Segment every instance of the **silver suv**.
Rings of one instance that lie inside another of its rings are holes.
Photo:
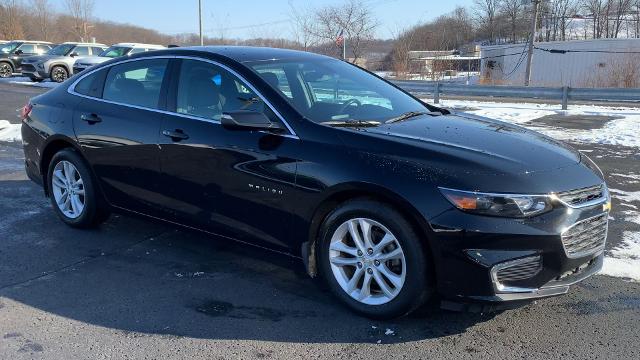
[[[99,64],[114,58],[131,55],[142,52],[164,49],[165,47],[161,45],[134,43],[119,43],[111,46],[97,57],[78,58],[73,66],[73,73],[76,74],[81,72],[92,66]]]
[[[73,64],[78,57],[85,56],[97,56],[107,48],[104,44],[92,43],[86,43],[66,42],[56,46],[44,55],[30,57],[23,60],[22,65],[22,71],[23,75],[28,76],[33,82],[40,82],[47,78],[59,83],[65,81],[72,73]]]

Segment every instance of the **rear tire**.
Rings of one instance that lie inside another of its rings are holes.
[[[427,254],[419,236],[409,222],[398,211],[381,202],[365,199],[356,199],[344,203],[327,216],[320,230],[318,242],[318,255],[320,271],[332,291],[340,300],[357,313],[376,319],[390,319],[408,314],[426,302],[431,296],[433,286],[430,273]],[[352,241],[354,232],[359,241]]]
[[[98,188],[91,172],[81,156],[72,149],[64,149],[54,155],[50,163],[47,178],[47,184],[52,205],[59,218],[69,226],[80,228],[89,228],[94,227],[105,221],[109,215],[109,210]]]
[[[51,68],[50,73],[50,77],[52,81],[57,83],[61,83],[68,79],[69,75],[69,73],[65,67],[61,66],[55,66]]]
[[[0,78],[8,78],[13,76],[14,69],[11,63],[7,62],[0,62]]]

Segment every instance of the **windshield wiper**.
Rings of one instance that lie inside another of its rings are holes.
[[[443,114],[440,112],[434,112],[414,111],[409,111],[398,116],[390,119],[384,122],[387,124],[403,121],[417,116],[424,115],[439,116]]]
[[[351,120],[344,120],[346,121],[338,120],[333,120],[331,121],[327,121],[321,122],[321,124],[336,127],[375,127],[380,125],[380,122],[376,121]]]

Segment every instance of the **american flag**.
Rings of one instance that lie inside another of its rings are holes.
[[[337,45],[342,45],[343,41],[344,43],[344,39],[343,32],[344,34],[344,29],[343,29],[338,33],[335,41]]]

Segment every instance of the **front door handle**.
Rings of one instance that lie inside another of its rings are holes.
[[[189,136],[182,131],[184,130],[177,129],[175,130],[163,130],[162,133],[165,136],[170,138],[174,141],[178,141],[185,140],[189,138]]]
[[[102,120],[98,115],[94,114],[82,114],[80,118],[82,118],[80,119],[87,122],[91,125],[102,121]]]

